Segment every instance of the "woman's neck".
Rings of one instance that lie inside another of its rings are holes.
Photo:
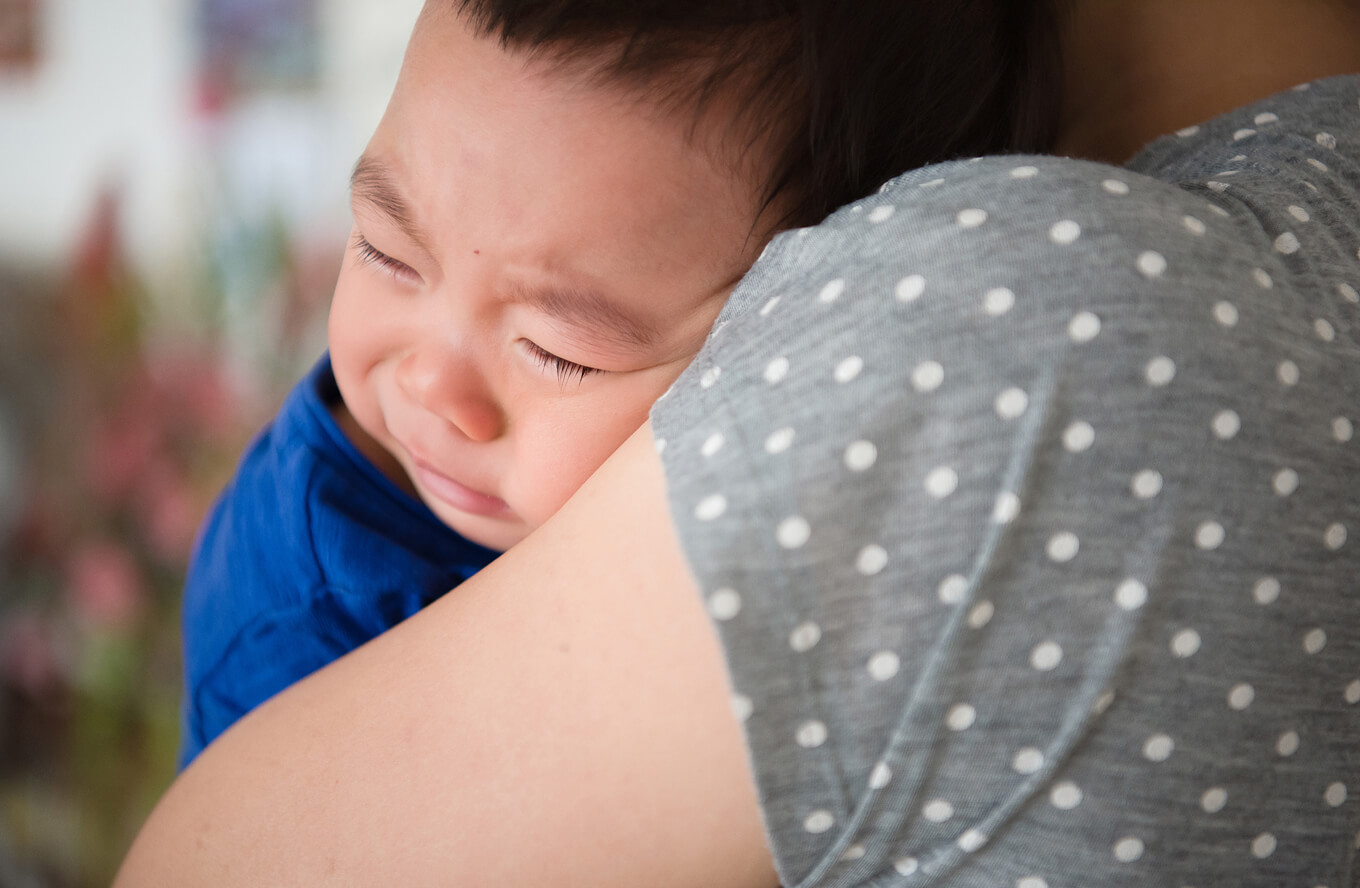
[[[1360,70],[1360,11],[1347,0],[1072,0],[1064,28],[1065,91],[1056,153],[1122,164],[1154,138],[1226,112],[1302,82]]]

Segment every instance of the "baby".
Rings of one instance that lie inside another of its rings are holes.
[[[186,589],[183,767],[229,725],[266,699],[399,622],[461,582],[548,519],[639,424],[696,353],[732,289],[777,230],[812,221],[904,169],[948,156],[1025,145],[1038,138],[1032,121],[1012,120],[990,70],[942,95],[909,65],[800,65],[809,30],[827,23],[797,18],[780,3],[682,2],[660,4],[508,0],[430,0],[419,19],[390,106],[352,176],[354,228],[330,309],[329,350],[250,449],[201,533]],[[882,30],[882,14],[857,25],[843,12],[842,31],[823,36],[850,62]],[[957,52],[976,54],[979,40],[1003,59],[1010,50],[1001,31],[976,35]],[[986,124],[969,127],[944,111],[952,101]],[[902,97],[924,93],[919,113]]]

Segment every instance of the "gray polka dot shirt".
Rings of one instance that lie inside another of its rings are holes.
[[[987,886],[991,888],[1281,886],[1360,886],[1360,441],[1360,78],[1317,81],[1156,142],[1124,168],[1043,157],[988,158],[913,171],[814,228],[780,234],[735,293],[697,361],[652,411],[676,525],[726,653],[736,717],[742,720],[777,869],[786,886]]]

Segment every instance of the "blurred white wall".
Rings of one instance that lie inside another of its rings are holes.
[[[31,74],[0,73],[0,259],[35,264],[60,262],[68,256],[102,184],[117,181],[125,187],[124,230],[133,260],[155,278],[156,270],[176,266],[212,219],[224,192],[238,213],[276,212],[294,226],[344,229],[346,174],[381,113],[396,76],[406,39],[420,6],[419,0],[321,0],[322,83],[316,93],[263,95],[235,109],[208,134],[194,113],[195,59],[192,0],[44,0],[39,68]]]

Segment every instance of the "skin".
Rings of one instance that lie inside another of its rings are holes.
[[[235,885],[679,886],[741,888],[778,884],[764,840],[742,733],[730,710],[722,654],[669,522],[661,468],[644,425],[554,518],[491,567],[403,625],[282,694],[242,720],[180,777],[150,819],[126,861],[117,886]],[[1243,101],[1236,91],[1215,104],[1216,68],[1186,78],[1138,120],[1174,120],[1191,100],[1207,115],[1229,110]],[[1261,95],[1337,71],[1307,52],[1283,65]],[[1335,39],[1331,6],[1290,2],[1280,6],[1312,22],[1319,47]],[[1118,120],[1098,142],[1149,141],[1161,130],[1135,131]],[[1120,85],[1140,82],[1096,67],[1089,76],[1106,78],[1105,100],[1118,100]],[[1199,1],[1227,21],[1240,2]],[[1160,30],[1178,42],[1183,6]],[[1270,59],[1228,58],[1244,72]],[[1102,135],[1087,115],[1073,132]],[[1114,40],[1114,34],[1096,30],[1091,39]]]
[[[454,14],[426,12],[415,31],[393,98],[356,171],[353,192],[354,229],[336,288],[329,328],[332,365],[344,402],[336,411],[341,425],[369,458],[461,535],[494,549],[507,549],[548,518],[644,420],[651,405],[695,355],[727,296],[767,239],[750,236],[758,205],[757,178],[738,168],[708,134],[727,122],[710,118],[691,136],[692,111],[645,105],[618,86],[588,83],[583,76],[503,50],[495,40],[472,34]]]

